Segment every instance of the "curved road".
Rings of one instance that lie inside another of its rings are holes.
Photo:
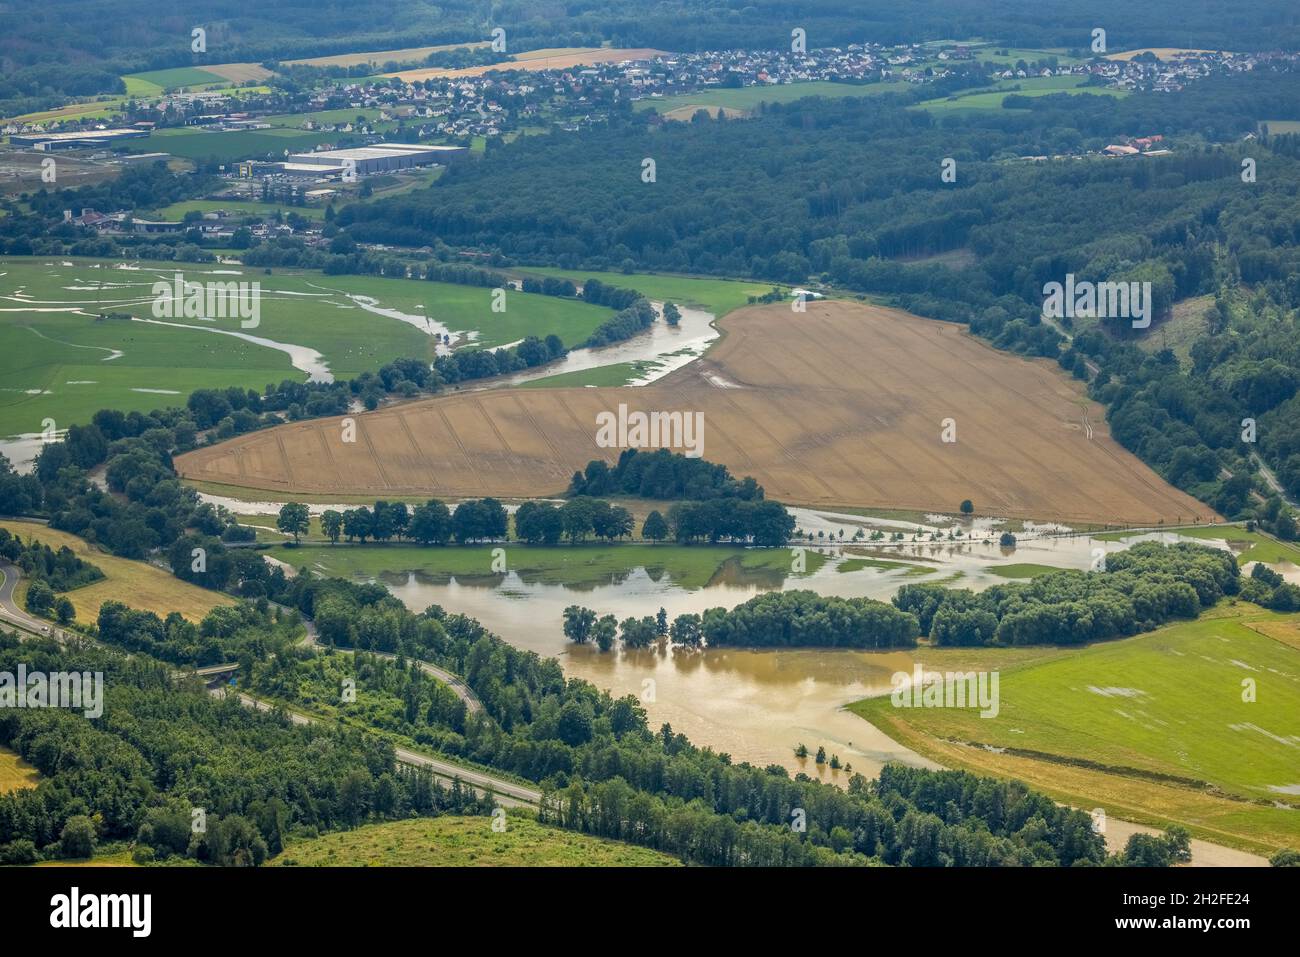
[[[535,806],[540,802],[541,794],[539,790],[518,784],[479,770],[469,768],[398,746],[394,750],[398,761],[409,765],[429,768],[437,778],[449,781],[458,779],[481,795],[489,788],[504,806]],[[236,692],[241,704],[258,710],[267,711],[273,710],[274,704],[243,692]],[[300,725],[322,723],[326,720],[285,708],[291,722]],[[225,688],[216,688],[209,693],[223,698],[227,693]]]
[[[49,623],[36,619],[19,607],[14,598],[15,589],[22,576],[21,569],[6,560],[0,560],[0,575],[3,575],[3,581],[0,585],[0,620],[38,635],[50,635],[51,627]]]
[[[397,759],[404,764],[429,768],[436,778],[448,781],[457,779],[480,795],[491,789],[503,806],[536,806],[542,797],[540,791],[488,773],[398,746],[395,750]],[[8,624],[40,636],[59,635],[58,630],[22,610],[14,600],[14,592],[22,576],[21,569],[0,558],[0,623]],[[482,704],[459,676],[412,658],[432,676],[446,682],[466,703],[472,714],[482,710]],[[272,710],[272,704],[240,691],[239,699],[242,704],[262,710]],[[296,724],[307,724],[326,720],[288,710],[289,719]],[[315,624],[304,618],[307,634],[305,644],[319,648]],[[225,687],[210,690],[213,695],[224,696]]]
[[[470,716],[485,711],[481,701],[461,676],[434,665],[426,661],[408,656],[407,660],[414,662],[421,671],[447,685],[464,703]],[[314,622],[302,615],[302,620],[307,629],[307,634],[300,644],[318,650],[322,649]],[[359,649],[337,648],[341,651],[359,651],[389,660],[396,660],[398,656],[392,653]]]

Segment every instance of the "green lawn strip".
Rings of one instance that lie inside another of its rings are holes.
[[[773,289],[770,284],[711,278],[703,278],[657,274],[630,274],[534,267],[518,267],[511,272],[526,276],[556,276],[570,279],[579,285],[590,277],[609,285],[637,290],[653,300],[698,306],[720,317],[733,310],[748,304],[749,297],[765,295]]]
[[[689,589],[704,587],[727,567],[741,574],[795,578],[816,572],[827,559],[817,552],[805,553],[805,572],[793,574],[790,550],[781,548],[751,549],[729,546],[624,543],[608,545],[591,543],[553,546],[519,544],[424,546],[397,543],[360,545],[305,545],[297,547],[282,545],[268,549],[266,554],[295,568],[307,567],[343,577],[366,577],[413,572],[433,577],[503,577],[493,571],[493,549],[505,547],[507,568],[530,582],[571,585],[607,581],[640,567],[668,574],[674,583]]]
[[[638,360],[554,375],[529,381],[521,384],[518,388],[529,388],[614,387],[626,385],[644,376],[657,367],[659,363],[643,360]]]
[[[1061,567],[1032,563],[1011,563],[1011,564],[989,567],[988,571],[1000,577],[1015,579],[1028,579],[1043,574],[1061,571]]]

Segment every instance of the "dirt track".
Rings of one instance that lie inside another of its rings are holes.
[[[968,497],[980,514],[1082,523],[1150,524],[1212,519],[1210,509],[1167,484],[1110,438],[1102,408],[1084,397],[1082,386],[1045,360],[1031,362],[991,349],[957,326],[874,306],[833,302],[811,304],[803,315],[784,305],[745,308],[721,321],[724,337],[708,356],[648,387],[458,392],[356,415],[356,442],[344,442],[340,418],[313,420],[252,434],[178,457],[177,469],[188,478],[282,493],[426,494],[449,498],[489,495],[520,498],[560,493],[573,473],[595,457],[614,462],[620,450],[596,446],[596,415],[625,403],[631,410],[704,412],[704,458],[725,463],[737,475],[753,475],[773,498],[794,504],[860,506],[952,512]],[[942,442],[943,419],[955,419],[957,442]]]

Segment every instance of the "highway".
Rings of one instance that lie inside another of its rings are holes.
[[[456,778],[480,795],[490,788],[503,806],[536,806],[540,801],[540,791],[474,768],[465,767],[444,759],[431,756],[399,746],[395,748],[397,760],[408,765],[430,768],[436,778],[448,782]],[[4,575],[0,588],[0,621],[38,636],[53,635],[61,637],[59,630],[23,611],[15,601],[14,592],[22,576],[21,569],[0,559],[0,574]],[[458,676],[430,664],[416,661],[418,665],[429,674],[445,682],[464,700],[472,713],[482,711],[482,704]],[[238,692],[240,703],[260,710],[272,710],[273,704],[243,692]],[[327,720],[286,709],[291,722],[302,725]],[[314,623],[304,620],[307,630],[307,644],[319,649]],[[216,696],[224,696],[227,689],[223,686],[209,691]],[[210,668],[179,673],[187,675],[215,670]],[[218,671],[227,666],[213,666]]]

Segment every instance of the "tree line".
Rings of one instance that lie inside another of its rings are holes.
[[[1037,576],[1031,582],[997,585],[980,592],[928,584],[904,585],[892,600],[895,607],[916,617],[921,634],[940,646],[1079,644],[1148,632],[1172,620],[1194,618],[1225,596],[1241,592],[1237,562],[1229,552],[1187,542],[1172,545],[1144,542],[1106,556],[1104,569],[1090,572],[1056,571]]]

